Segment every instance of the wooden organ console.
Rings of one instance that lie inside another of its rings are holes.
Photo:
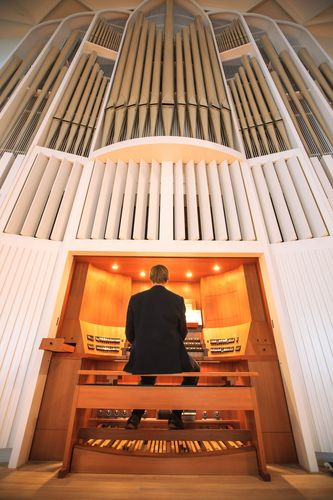
[[[124,320],[130,295],[144,289],[144,285],[128,277],[109,273],[88,262],[77,261],[75,265],[56,338],[43,339],[41,348],[49,352],[50,366],[31,450],[30,460],[65,460],[61,475],[69,471],[122,473],[154,473],[237,474],[258,473],[266,480],[270,480],[265,463],[293,463],[297,460],[271,327],[266,317],[257,268],[253,263],[241,266],[224,275],[203,277],[200,281],[182,289],[182,283],[170,283],[170,289],[184,296],[192,312],[187,316],[188,330],[185,345],[189,353],[200,364],[199,387],[180,387],[181,375],[159,375],[156,387],[138,387],[138,376],[125,374],[122,370],[128,358],[128,345],[125,338]],[[146,411],[139,428],[135,431],[123,429],[133,407],[142,407],[143,400]],[[183,410],[184,430],[168,431],[167,420],[170,408]]]

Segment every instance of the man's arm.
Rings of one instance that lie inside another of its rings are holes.
[[[184,340],[188,332],[187,328],[185,312],[186,310],[184,300],[182,297],[181,302],[181,306],[180,325],[180,333],[183,340]]]
[[[135,338],[135,331],[133,314],[133,310],[132,297],[131,298],[128,305],[126,320],[126,325],[125,332],[127,340],[132,344]]]

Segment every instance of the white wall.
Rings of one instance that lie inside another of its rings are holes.
[[[312,424],[312,432],[315,452],[333,452],[333,303],[333,238],[329,238],[275,245],[271,247],[276,271],[284,298],[291,325],[290,333],[292,337],[289,341],[296,346],[300,365],[306,390],[308,419]]]

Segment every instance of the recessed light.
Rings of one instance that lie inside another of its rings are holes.
[[[115,263],[115,264],[112,265],[112,269],[114,270],[118,270],[119,269],[119,265]]]
[[[217,265],[214,265],[213,270],[215,271],[219,271],[221,269],[219,265],[215,264]]]
[[[192,272],[188,271],[186,274],[187,279],[188,278],[191,278],[193,276]]]
[[[144,271],[142,271],[139,273],[141,277],[145,277],[146,276],[146,272]]]

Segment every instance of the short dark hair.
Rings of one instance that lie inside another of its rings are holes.
[[[158,284],[167,282],[169,278],[169,273],[168,268],[162,265],[156,265],[151,268],[150,273],[150,280],[154,283],[158,283]]]

